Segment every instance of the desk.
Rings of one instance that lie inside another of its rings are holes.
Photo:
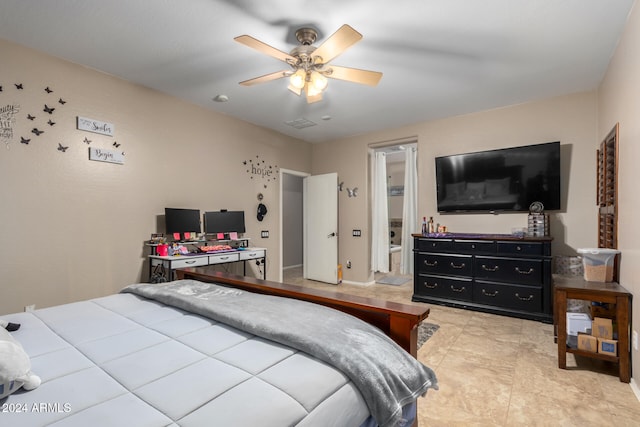
[[[566,353],[571,353],[587,357],[619,363],[619,377],[621,382],[629,383],[631,375],[630,356],[630,346],[631,302],[632,294],[617,283],[589,282],[580,277],[554,277],[555,288],[554,293],[554,310],[557,328],[558,362],[559,368],[566,369]],[[568,299],[575,299],[616,304],[615,314],[617,326],[618,342],[618,357],[599,353],[588,352],[567,346],[566,316]]]
[[[155,282],[164,281],[175,280],[175,270],[182,268],[243,262],[243,275],[246,276],[246,262],[253,260],[262,260],[263,280],[266,280],[266,248],[250,248],[217,253],[206,253],[195,255],[179,255],[169,256],[149,255],[149,278]]]

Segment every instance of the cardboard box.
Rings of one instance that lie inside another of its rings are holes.
[[[570,313],[566,313],[567,319],[567,335],[571,335],[576,336],[579,332],[586,333],[590,331],[592,327],[591,319],[587,313]]]
[[[599,347],[598,344],[598,339],[592,335],[580,333],[577,337],[577,341],[578,349],[591,352],[597,352]]]
[[[594,337],[601,338],[609,340],[613,340],[613,327],[611,319],[597,317],[593,319],[592,326],[592,334]]]
[[[605,354],[613,356],[617,356],[617,340],[598,338],[598,353]]]

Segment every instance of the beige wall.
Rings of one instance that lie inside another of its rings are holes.
[[[619,195],[618,246],[621,251],[620,278],[621,284],[636,296],[633,302],[633,313],[640,313],[640,302],[637,297],[640,290],[640,222],[637,217],[640,210],[640,192],[637,187],[640,180],[639,162],[640,157],[640,11],[636,4],[630,16],[628,23],[599,90],[598,142],[602,140],[616,123],[619,122],[619,154],[618,187]],[[636,392],[640,397],[640,389],[637,379],[640,368],[640,352],[632,350],[632,368]],[[632,329],[640,332],[640,320],[638,315],[634,315]]]
[[[352,261],[353,268],[345,272],[344,279],[357,282],[372,281],[369,246],[371,235],[369,227],[368,145],[418,137],[418,218],[433,216],[435,221],[455,232],[508,233],[515,227],[527,227],[527,213],[438,215],[436,211],[434,160],[436,156],[561,140],[563,200],[563,211],[552,213],[551,232],[554,238],[553,247],[554,254],[574,254],[577,247],[591,247],[597,244],[596,220],[594,208],[595,192],[595,160],[597,108],[597,92],[586,92],[462,116],[427,122],[392,130],[363,135],[313,146],[313,174],[337,171],[342,182],[360,186],[362,196],[352,200],[340,195],[340,261],[343,265],[348,258]],[[351,237],[351,228],[363,228],[363,237]],[[414,224],[414,231],[419,232],[419,224]]]
[[[188,104],[151,90],[0,40],[2,64],[0,107],[16,104],[21,108],[14,122],[14,138],[0,150],[0,258],[0,313],[20,311],[29,303],[41,307],[113,293],[124,286],[147,278],[146,248],[143,243],[153,232],[164,232],[162,217],[165,207],[196,208],[202,210],[234,209],[246,211],[247,235],[252,238],[252,245],[268,248],[268,278],[277,280],[279,260],[279,182],[250,175],[243,161],[263,161],[269,166],[304,171],[310,171],[310,146],[306,143]],[[116,140],[125,154],[125,165],[89,161],[85,136],[95,148],[111,148]],[[115,138],[76,130],[77,115],[109,122],[115,125]],[[269,210],[264,222],[258,223],[255,214],[260,191]],[[47,114],[42,111],[45,103],[55,106],[53,127],[46,124]],[[260,239],[259,230],[270,230],[270,239]],[[35,126],[46,131],[37,137],[30,131]],[[70,148],[64,153],[57,150],[58,142]],[[32,140],[28,145],[19,143],[21,135]],[[24,90],[16,90],[13,83],[23,83]],[[27,113],[36,115],[34,122],[27,120]],[[47,85],[55,91],[49,95],[44,90]],[[64,105],[57,103],[59,96],[68,102]]]

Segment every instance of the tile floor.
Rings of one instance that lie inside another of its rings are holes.
[[[557,368],[557,349],[553,339],[553,326],[544,323],[434,305],[430,305],[429,321],[440,325],[439,331],[418,351],[418,359],[434,370],[439,378],[439,391],[430,390],[425,398],[420,398],[418,414],[420,427],[463,426],[640,426],[640,404],[629,384],[621,383],[616,375],[615,366],[604,362],[567,355],[567,371]],[[411,281],[401,286],[376,284],[369,286],[343,284],[337,285],[342,292],[414,304],[411,299],[413,285]],[[329,287],[335,290],[335,286],[302,279],[299,269],[285,270],[284,282],[319,288]]]

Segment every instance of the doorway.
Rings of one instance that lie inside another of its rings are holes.
[[[291,283],[301,279],[306,279],[333,284],[339,284],[338,271],[338,202],[337,173],[314,175],[292,171],[281,170],[280,188],[281,192],[280,221],[280,280],[284,282],[285,270],[287,274],[287,282]],[[289,274],[302,270],[302,278]]]
[[[371,178],[373,183],[372,222],[372,265],[373,273],[381,273],[387,276],[409,275],[413,274],[413,240],[411,234],[419,231],[417,212],[417,142],[413,139],[407,141],[388,144],[372,147],[370,151],[372,157],[377,157],[378,161],[372,162],[372,174]]]
[[[304,261],[303,246],[303,223],[304,219],[303,204],[303,181],[309,174],[292,170],[280,169],[280,243],[280,256],[279,281],[283,283],[286,275],[288,283],[294,283],[301,280],[303,276]]]

